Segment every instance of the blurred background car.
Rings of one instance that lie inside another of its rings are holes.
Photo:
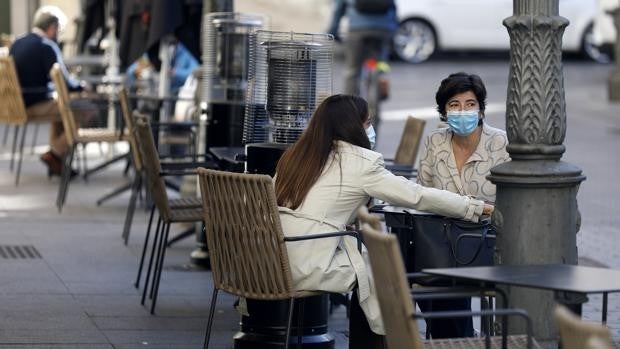
[[[426,61],[438,51],[465,50],[508,50],[510,46],[509,34],[501,21],[513,14],[513,0],[396,0],[399,21],[399,25],[393,39],[393,51],[397,57],[407,62],[418,63]],[[563,50],[569,52],[578,52],[591,59],[600,62],[609,62],[609,56],[594,42],[593,26],[600,11],[598,0],[559,0],[560,15],[571,21],[563,36]],[[599,36],[607,38],[612,36],[607,25],[601,26]]]
[[[600,51],[612,59],[613,53],[613,47],[616,41],[616,29],[613,20],[613,18],[609,11],[620,7],[620,0],[599,0],[599,4],[598,11],[595,17],[593,25],[592,38],[594,44],[599,47]]]

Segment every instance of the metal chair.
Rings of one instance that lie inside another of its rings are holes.
[[[71,169],[75,151],[78,145],[84,146],[89,143],[94,142],[112,142],[125,141],[122,133],[118,130],[112,130],[105,128],[82,128],[78,126],[73,112],[70,106],[70,98],[66,82],[59,65],[55,63],[50,71],[50,75],[55,86],[57,94],[57,99],[65,134],[69,148],[63,159],[63,168],[61,176],[61,182],[56,203],[59,212],[61,211],[65,201],[69,186]],[[105,163],[110,163],[110,160]]]
[[[558,324],[562,348],[567,349],[580,349],[587,348],[589,343],[593,345],[599,345],[594,348],[605,349],[609,349],[614,348],[611,337],[609,328],[602,324],[591,323],[584,321],[577,316],[564,306],[557,305],[554,312],[555,318]]]
[[[380,232],[375,228],[374,219],[368,213],[364,206],[357,215],[360,220],[363,239],[368,249],[372,273],[376,285],[381,285],[376,290],[386,332],[387,343],[389,348],[411,348],[415,349],[430,348],[501,348],[536,348],[540,348],[531,335],[531,322],[526,313],[522,310],[501,309],[497,310],[440,312],[421,314],[416,314],[397,239],[394,235]],[[492,315],[515,315],[523,317],[526,321],[528,329],[528,335],[503,336],[498,337],[442,339],[436,340],[421,340],[415,318],[435,318],[481,316]]]
[[[204,348],[208,348],[216,301],[219,290],[241,297],[257,300],[289,300],[288,319],[284,346],[288,349],[294,299],[320,294],[312,291],[298,291],[294,289],[286,246],[286,242],[299,241],[340,236],[357,236],[356,232],[347,231],[285,238],[282,229],[271,176],[264,175],[234,173],[198,168],[202,196],[206,230],[214,287],[205,336]],[[299,333],[297,342],[299,346],[301,333]]]
[[[145,238],[136,281],[134,285],[138,288],[150,235],[150,230],[155,208],[159,211],[159,217],[154,236],[141,302],[144,305],[151,275],[151,269],[153,278],[149,295],[152,300],[150,312],[154,314],[159,287],[170,227],[172,223],[189,222],[202,222],[203,217],[200,205],[201,201],[196,198],[188,199],[169,200],[167,194],[163,176],[171,174],[195,174],[195,166],[193,172],[182,171],[174,172],[164,172],[161,167],[150,124],[146,117],[137,117],[135,125],[135,138],[138,146],[146,180],[146,188],[150,193],[154,204],[151,214]],[[155,253],[157,255],[153,270],[153,263]]]
[[[15,133],[13,139],[12,149],[10,163],[10,170],[12,171],[14,167],[15,155],[17,151],[17,144],[19,138],[19,146],[15,182],[16,187],[19,183],[23,156],[23,151],[26,134],[29,123],[34,122],[51,122],[54,116],[50,114],[49,118],[34,120],[29,120],[20,87],[13,58],[9,56],[7,57],[0,57],[0,101],[2,105],[0,109],[0,122],[6,123],[5,134],[5,142],[9,131],[9,125],[14,125],[14,129]],[[18,137],[20,127],[21,129],[21,137]]]
[[[387,169],[398,175],[402,175],[406,177],[415,177],[417,171],[414,169],[419,147],[423,134],[426,122],[425,120],[409,116],[406,121],[394,159],[386,159],[385,161]]]

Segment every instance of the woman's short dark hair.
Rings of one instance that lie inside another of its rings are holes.
[[[480,112],[484,115],[486,103],[486,89],[484,84],[479,76],[474,74],[468,74],[463,72],[459,72],[450,75],[446,78],[442,80],[440,86],[437,91],[435,97],[437,105],[437,111],[439,112],[441,121],[447,121],[446,114],[446,104],[454,95],[469,91],[472,91],[476,97],[479,107]]]

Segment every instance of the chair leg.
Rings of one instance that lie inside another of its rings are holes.
[[[12,171],[14,167],[14,162],[15,154],[17,149],[17,145],[19,130],[20,126],[15,124],[14,129],[14,133],[12,147],[10,162],[9,169],[10,167],[10,171]]]
[[[91,169],[86,170],[86,167],[84,169],[84,174],[83,176],[86,181],[90,175],[103,169],[112,164],[116,162],[124,159],[128,157],[129,156],[128,152],[127,154],[124,154],[116,156],[111,159],[104,162]],[[84,164],[86,165],[86,157],[84,157]]]
[[[27,124],[26,122],[23,126],[20,142],[17,163],[15,185],[18,186],[19,184],[21,169],[23,157],[23,151],[27,128]]]
[[[155,276],[156,275],[159,268],[160,264],[159,265],[161,259],[162,249],[165,249],[164,241],[166,240],[162,237],[164,237],[167,225],[169,225],[169,223],[167,223],[162,220],[163,225],[160,234],[160,238],[157,247],[157,255],[155,259],[154,269],[153,274],[153,280],[151,284],[149,295],[149,299],[152,299],[154,294],[155,284],[156,279]]]
[[[6,146],[8,139],[8,138],[10,131],[10,124],[5,124],[4,131],[3,141],[2,145],[5,146]]]
[[[214,285],[214,288],[210,306],[208,320],[206,329],[204,342],[203,347],[204,349],[208,349],[208,346],[210,338],[211,330],[213,322],[214,312],[215,311],[218,292],[218,290]]]
[[[175,243],[188,237],[196,235],[195,234],[195,228],[191,227],[182,232],[175,236],[173,238],[166,242],[166,247],[170,247],[171,246]]]
[[[61,181],[60,185],[56,205],[60,213],[65,202],[68,189],[70,183],[70,179],[72,167],[72,163],[77,144],[72,145],[64,156],[63,163],[63,167],[61,175]]]
[[[152,267],[153,267],[153,262],[155,253],[155,249],[157,245],[159,239],[161,234],[160,233],[160,228],[162,220],[161,215],[158,220],[157,228],[154,235],[150,258],[149,259],[149,263],[146,274],[145,278],[145,282],[142,294],[141,305],[145,305],[146,295],[148,290]]]
[[[126,216],[123,229],[122,236],[125,245],[127,245],[131,227],[135,209],[138,193],[139,188],[141,184],[141,178],[138,172],[137,174],[136,172],[132,187],[132,189]]]
[[[130,157],[127,157],[127,159],[125,167],[123,171],[123,175],[126,176],[128,175],[129,171],[129,170],[132,166],[132,162]],[[129,153],[130,155],[132,154],[130,153]]]
[[[294,304],[294,298],[291,298],[289,302],[289,310],[285,339],[285,344],[284,348],[287,349],[289,348],[290,336],[291,327],[293,314]]]
[[[161,259],[159,264],[159,268],[157,270],[156,281],[154,278],[155,285],[155,289],[152,302],[151,307],[150,313],[153,314],[156,306],[161,279],[161,275],[163,270],[163,265],[165,257],[166,250],[167,248],[165,242],[162,246]],[[165,234],[162,241],[167,241],[171,225],[171,223],[168,223]]]
[[[37,142],[39,127],[39,123],[35,123],[34,127],[34,131],[31,146],[31,150],[30,154],[33,155],[35,154],[36,142]]]
[[[98,206],[102,205],[104,202],[110,199],[123,193],[124,192],[133,188],[135,180],[130,182],[129,182],[115,189],[101,197],[101,198],[97,199],[96,204]]]
[[[305,308],[305,302],[306,302],[305,298],[300,298],[299,300],[301,304],[300,305],[299,314],[298,312],[297,331],[297,343],[296,347],[297,349],[301,349],[302,339],[302,333],[301,328],[302,330],[304,316]]]
[[[88,177],[87,179],[89,171],[88,169],[87,160],[86,143],[83,147],[82,157],[83,165],[84,180],[87,181],[88,179]]]
[[[151,210],[149,221],[142,251],[139,265],[138,272],[134,285],[138,290],[142,271],[144,263],[145,256],[149,239],[150,235],[151,227],[155,210],[155,206],[153,206]],[[158,220],[157,231],[159,228],[159,217]]]

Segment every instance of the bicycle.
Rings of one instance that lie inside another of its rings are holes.
[[[367,58],[362,65],[362,70],[360,78],[360,95],[367,101],[370,115],[373,116],[373,126],[377,132],[380,122],[380,102],[386,100],[389,96],[389,80],[386,74],[389,72],[390,68],[388,63],[374,58]]]

